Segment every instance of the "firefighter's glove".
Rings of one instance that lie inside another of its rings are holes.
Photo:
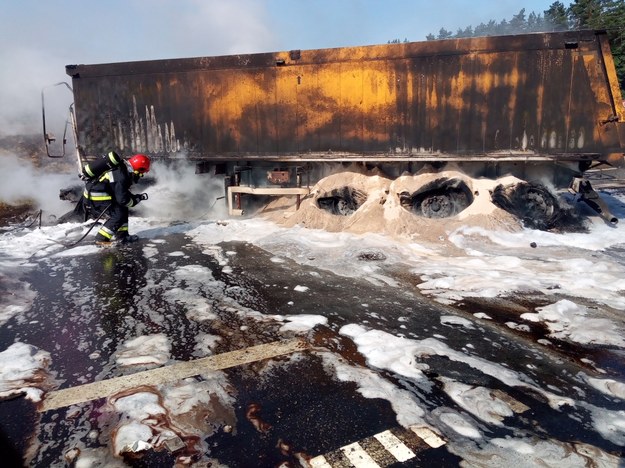
[[[147,198],[147,194],[144,193],[144,194],[133,195],[133,206],[135,206],[139,204],[142,200],[146,200]]]

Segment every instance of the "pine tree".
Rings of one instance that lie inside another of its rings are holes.
[[[548,10],[544,11],[544,16],[546,25],[549,30],[557,31],[561,31],[568,30],[569,28],[567,10],[564,4],[560,1],[556,1],[550,6]]]
[[[527,31],[527,21],[525,15],[525,8],[522,8],[517,15],[514,15],[508,24],[510,32],[514,34],[519,34],[523,33]]]
[[[570,21],[574,29],[595,29],[599,28],[602,21],[602,0],[574,0],[568,9]]]
[[[451,31],[447,31],[445,28],[441,28],[439,31],[439,33],[437,39],[447,39],[453,37],[453,33]]]
[[[504,19],[496,26],[495,31],[495,33],[499,35],[504,35],[509,34],[510,30],[508,21]]]
[[[526,28],[528,32],[534,32],[543,31],[545,27],[545,23],[543,17],[539,14],[532,12],[528,15],[527,22],[527,26]]]
[[[625,0],[573,0],[567,8],[561,1],[554,1],[544,13],[544,17],[531,12],[527,17],[525,7],[509,20],[504,19],[499,22],[491,20],[487,23],[481,23],[474,28],[470,26],[458,29],[455,35],[444,28],[440,29],[438,35],[428,34],[427,40],[495,35],[516,34],[524,32],[555,31],[565,31],[571,29],[591,29],[606,30],[610,44],[621,88],[625,90]]]

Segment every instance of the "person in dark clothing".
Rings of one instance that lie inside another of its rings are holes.
[[[86,183],[83,196],[93,216],[98,216],[106,209],[108,218],[96,235],[95,242],[99,245],[110,245],[114,239],[122,243],[132,242],[138,240],[138,236],[129,234],[128,227],[129,208],[135,207],[141,201],[147,199],[147,193],[136,195],[130,192],[131,185],[150,170],[150,159],[142,154],[137,154],[120,164],[107,171],[94,181]]]

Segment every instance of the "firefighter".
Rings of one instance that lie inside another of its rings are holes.
[[[148,172],[150,168],[150,160],[146,155],[137,154],[108,170],[94,180],[86,183],[83,196],[92,217],[97,217],[105,210],[108,218],[96,235],[95,240],[96,245],[111,245],[114,240],[123,243],[138,241],[138,236],[129,234],[128,227],[129,208],[135,207],[139,202],[148,198],[146,193],[135,195],[130,192],[130,187]]]

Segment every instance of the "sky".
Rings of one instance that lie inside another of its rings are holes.
[[[111,0],[104,2],[81,0],[0,0],[0,133],[0,137],[6,135],[39,133],[41,126],[41,94],[43,88],[70,79],[65,73],[65,65],[252,53],[299,49],[311,49],[380,44],[394,39],[420,41],[444,28],[452,32],[492,20],[509,20],[523,8],[541,15],[554,0],[526,0],[522,2],[510,0],[445,0],[437,2],[418,0]]]

